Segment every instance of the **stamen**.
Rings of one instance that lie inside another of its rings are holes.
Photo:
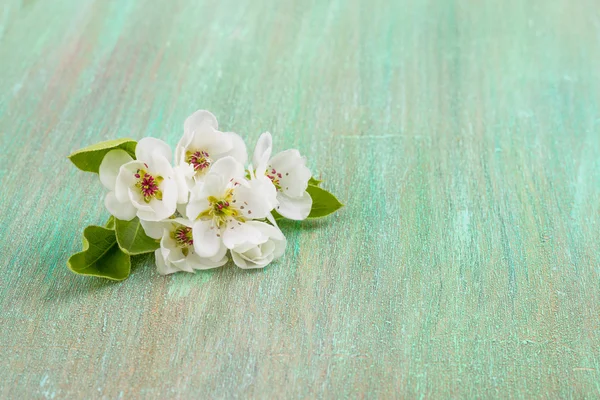
[[[281,189],[280,179],[282,178],[282,174],[275,169],[271,167],[270,166],[271,170],[269,173],[268,169],[265,173],[265,174],[272,182],[276,188],[276,189],[280,191]]]
[[[192,247],[194,242],[192,237],[192,228],[185,226],[181,226],[171,233],[171,238],[175,240],[177,247],[181,249],[183,254],[187,257],[189,253],[189,248]]]
[[[206,151],[200,151],[190,152],[190,151],[186,153],[186,160],[188,164],[192,165],[196,172],[201,172],[210,167],[213,162],[209,155]]]
[[[208,196],[209,208],[208,208],[199,214],[198,219],[212,219],[216,227],[218,228],[233,220],[244,222],[245,220],[242,216],[239,210],[230,205],[234,202],[233,197],[233,189],[228,189],[224,197],[220,199],[213,196]]]
[[[162,201],[162,192],[159,188],[160,183],[164,180],[161,176],[154,177],[144,170],[140,169],[133,175],[139,180],[135,185],[140,191],[143,197],[145,202],[148,203],[154,198]]]

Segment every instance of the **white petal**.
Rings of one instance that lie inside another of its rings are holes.
[[[214,257],[221,250],[221,246],[223,245],[220,235],[219,229],[215,227],[212,221],[205,221],[201,220],[195,222],[192,231],[195,252],[201,257],[208,258]]]
[[[114,192],[111,191],[106,195],[105,200],[105,205],[107,209],[115,218],[128,221],[134,218],[136,214],[136,210],[134,206],[129,202],[119,202],[116,197]]]
[[[212,261],[211,262],[217,263],[221,262],[226,263],[228,260],[226,256],[226,254],[228,250],[224,245],[222,245],[217,253],[213,256],[208,259]]]
[[[188,202],[190,188],[187,182],[194,182],[190,179],[193,177],[194,173],[193,167],[187,164],[173,168],[173,172],[177,184],[178,190],[178,195],[177,204],[184,204]]]
[[[210,171],[208,175],[218,175],[222,177],[227,182],[232,179],[243,178],[245,174],[244,166],[234,158],[230,156],[227,156],[216,161],[211,167]]]
[[[215,262],[209,259],[200,257],[197,254],[193,253],[187,256],[186,261],[191,268],[198,270],[205,270],[220,267],[225,264],[228,260],[226,257],[222,258]]]
[[[185,218],[178,217],[178,218],[167,220],[170,222],[174,222],[181,225],[191,228],[193,227],[193,222]]]
[[[268,162],[271,155],[272,149],[272,135],[268,132],[264,132],[259,138],[255,147],[253,158],[253,164],[256,169],[256,174],[261,176],[265,174],[265,170]]]
[[[199,214],[208,208],[210,204],[208,200],[208,196],[221,196],[225,189],[225,185],[222,178],[216,175],[209,175],[205,181],[197,184],[191,191],[188,206],[187,204],[185,215],[191,220],[195,220]]]
[[[216,118],[211,112],[204,110],[197,110],[185,120],[184,125],[184,133],[197,131],[201,132],[206,129],[209,128],[216,130],[218,129],[218,123]]]
[[[139,220],[145,233],[148,236],[155,239],[162,239],[163,235],[164,228],[169,225],[169,222],[161,221],[157,222],[153,221]]]
[[[232,252],[232,259],[237,267],[244,269],[251,269],[253,265],[256,265],[253,263],[247,263],[246,261],[241,255],[236,252]]]
[[[174,273],[180,271],[176,268],[171,267],[173,266],[167,266],[164,259],[160,248],[155,251],[155,259],[158,273],[162,275],[166,275]]]
[[[247,151],[245,143],[242,138],[238,134],[231,132],[224,132],[221,134],[229,138],[231,146],[230,150],[226,152],[223,156],[231,156],[244,166],[247,161]]]
[[[239,268],[246,269],[254,269],[263,268],[271,262],[273,258],[272,254],[268,256],[264,257],[253,258],[249,257],[245,254],[232,251],[232,258],[234,262]]]
[[[294,220],[303,220],[307,218],[312,208],[312,199],[308,193],[309,192],[304,192],[302,196],[298,197],[292,197],[280,192],[277,197],[279,204],[276,208],[277,212],[286,218]]]
[[[277,240],[285,240],[285,237],[279,228],[263,222],[257,221],[249,221],[248,224],[260,231],[262,235]]]
[[[263,176],[249,181],[244,181],[235,189],[234,194],[235,205],[246,219],[261,219],[266,217],[278,203],[277,198],[277,191],[271,181]]]
[[[137,181],[135,175],[138,169],[142,169],[146,167],[143,162],[138,161],[134,160],[121,166],[116,180],[115,189],[115,194],[117,198],[120,202],[124,202],[129,200],[129,192],[130,188],[134,186]]]
[[[172,265],[176,267],[182,271],[193,273],[195,272],[191,262],[189,262],[188,257],[184,257],[182,252],[179,248],[178,252],[181,256],[181,258],[177,260],[173,260],[171,261]]]
[[[108,152],[104,157],[99,168],[99,177],[103,185],[109,190],[114,191],[117,178],[121,166],[133,160],[131,156],[126,151],[119,149]]]
[[[144,207],[143,209],[138,208],[137,216],[141,219],[151,221],[160,221],[168,218],[174,214],[176,210],[178,192],[176,183],[171,179],[167,179],[161,184],[160,188],[163,193],[162,200],[152,199],[148,204],[151,208],[151,212]]]
[[[203,151],[207,152],[209,157],[214,160],[220,158],[232,148],[231,138],[219,131],[212,128],[207,128],[201,131],[195,131],[189,144],[185,148],[186,151]]]
[[[162,140],[150,137],[142,138],[137,144],[136,149],[136,159],[144,162],[148,162],[153,160],[153,154],[157,154],[161,155],[171,162],[172,156],[171,149],[168,144],[163,141]]]
[[[128,188],[128,194],[129,200],[137,210],[153,213],[154,211],[150,204],[145,202],[144,198],[140,192],[137,188]]]
[[[170,178],[174,176],[173,168],[171,165],[169,160],[162,155],[158,153],[153,153],[152,156],[151,163],[148,168],[150,173],[155,176],[161,176],[166,179],[166,178]]]
[[[187,204],[178,204],[177,207],[177,212],[178,212],[185,218],[187,218]]]
[[[225,247],[231,249],[237,245],[249,243],[254,244],[260,244],[267,240],[256,227],[248,223],[244,223],[234,220],[230,220],[223,231],[222,237]]]
[[[282,174],[279,179],[280,183],[281,191],[293,197],[299,197],[306,189],[311,175],[310,171],[306,166],[306,159],[302,157],[298,151],[294,149],[290,149],[277,154],[270,160],[268,169],[275,169],[277,174]]]

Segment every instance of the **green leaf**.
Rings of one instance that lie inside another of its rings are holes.
[[[311,177],[308,182],[309,185],[316,186],[320,186],[320,184],[324,181],[320,180],[319,180],[313,177]]]
[[[105,226],[108,229],[114,230],[115,228],[115,220],[114,216],[111,215],[108,220]]]
[[[312,208],[308,217],[308,219],[312,219],[324,217],[340,209],[343,205],[333,194],[317,186],[308,185],[307,190],[313,201]]]
[[[100,165],[105,155],[110,151],[116,149],[122,149],[124,150],[135,159],[135,150],[137,143],[134,139],[117,139],[114,140],[102,142],[79,150],[73,153],[68,157],[77,168],[84,171],[98,173]]]
[[[84,230],[83,237],[83,251],[75,254],[70,257],[67,263],[68,268],[75,273],[82,275],[94,276],[114,280],[124,280],[129,276],[131,267],[130,256],[122,252],[117,244],[115,233],[113,230],[98,226],[89,226]]]
[[[159,241],[146,235],[142,226],[141,225],[139,218],[136,217],[130,221],[124,221],[115,218],[115,229],[117,241],[122,251],[130,255],[136,255],[153,252],[160,247]]]

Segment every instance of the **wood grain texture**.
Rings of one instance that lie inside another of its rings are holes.
[[[267,1],[3,0],[0,12],[0,392],[2,398],[594,398],[600,394],[600,10],[597,1],[341,0]],[[320,222],[283,225],[290,244],[282,261],[261,271],[248,272],[229,267],[209,272],[159,277],[149,256],[135,262],[131,278],[119,284],[74,275],[64,266],[69,255],[80,250],[83,227],[106,221],[101,185],[94,175],[77,171],[65,157],[71,152],[104,139],[151,136],[176,144],[185,117],[200,107],[214,111],[224,130],[236,130],[253,146],[262,130],[272,131],[277,149],[296,147],[309,156],[310,167],[347,206],[335,216]]]

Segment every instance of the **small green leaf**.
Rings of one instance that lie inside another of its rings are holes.
[[[312,208],[308,217],[308,219],[320,218],[329,215],[344,206],[333,194],[317,186],[308,185],[307,190],[313,201]]]
[[[116,236],[119,246],[124,253],[131,255],[136,255],[153,252],[160,247],[159,241],[146,235],[142,226],[141,225],[139,218],[136,217],[130,221],[124,221],[115,218],[115,228]]]
[[[309,185],[316,186],[320,186],[320,184],[324,181],[320,180],[319,180],[313,177],[311,177],[308,182]]]
[[[83,251],[75,254],[71,256],[67,263],[68,268],[75,273],[82,275],[94,276],[114,280],[124,280],[129,276],[131,267],[130,257],[119,249],[114,231],[100,226],[89,226],[84,230],[83,237]]]
[[[114,230],[115,228],[115,220],[114,216],[111,215],[108,220],[105,227],[108,229]]]
[[[117,139],[114,140],[102,142],[79,150],[73,153],[68,157],[77,168],[84,171],[98,173],[100,165],[105,155],[110,151],[114,149],[122,149],[124,150],[135,159],[135,151],[137,143],[134,139]]]

